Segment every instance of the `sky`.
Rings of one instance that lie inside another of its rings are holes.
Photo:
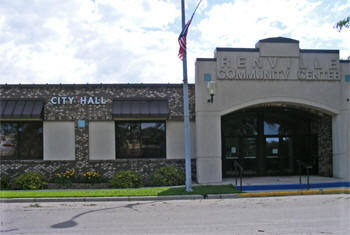
[[[117,83],[182,83],[182,62],[178,57],[178,36],[181,30],[181,0],[0,0],[0,84],[42,84]],[[203,0],[190,26],[187,39],[188,75],[189,82],[194,84],[194,66],[196,58],[214,58],[215,47],[229,47],[254,48],[257,41],[261,39],[280,36],[300,40],[300,49],[340,49],[340,59],[346,59],[350,54],[350,29],[345,29],[339,32],[333,27],[338,21],[350,15],[350,0]],[[186,20],[190,17],[199,0],[186,0]]]

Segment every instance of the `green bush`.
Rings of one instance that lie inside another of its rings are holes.
[[[33,172],[28,172],[23,174],[22,174],[17,177],[12,181],[11,186],[14,189],[23,189],[25,190],[30,189],[28,190],[42,189],[47,188],[47,184],[48,185],[45,179],[44,180],[44,176],[39,173]]]
[[[185,182],[185,176],[183,172],[172,166],[164,166],[154,171],[149,180],[149,184],[153,186],[164,186],[183,185]]]
[[[102,179],[101,174],[95,171],[85,171],[87,172],[82,172],[78,178],[78,181],[82,183],[86,183],[93,184],[102,182]]]
[[[133,188],[142,187],[142,180],[140,174],[132,171],[131,170],[127,170],[125,171],[121,171],[115,174],[113,178],[110,181],[110,187],[113,188]]]
[[[1,174],[0,178],[1,177],[0,181],[1,181],[0,189],[6,189],[10,188],[10,181],[9,177],[5,174]]]

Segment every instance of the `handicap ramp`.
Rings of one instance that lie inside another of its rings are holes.
[[[313,189],[334,188],[346,188],[350,187],[350,182],[329,182],[327,183],[310,183],[309,185],[305,184],[278,184],[272,185],[274,184],[260,185],[243,185],[242,187],[242,191],[258,191],[279,190],[292,190]]]
[[[276,177],[244,177],[242,180],[242,191],[263,191],[286,190],[296,190],[315,189],[338,188],[350,188],[350,181],[348,180],[337,178],[317,176],[309,176],[309,184],[307,184],[307,179],[303,176],[301,179],[301,185],[299,176],[278,176]],[[222,183],[231,183],[236,186],[236,178],[230,178],[228,179],[224,179]],[[240,181],[238,178],[237,183],[237,188],[240,189]]]

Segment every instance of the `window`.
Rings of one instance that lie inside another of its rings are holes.
[[[225,136],[250,136],[257,135],[258,132],[257,121],[256,113],[237,113],[239,114],[232,113],[234,114],[230,114],[223,117],[223,121],[225,124],[225,128],[222,129],[224,137]]]
[[[116,151],[117,155],[116,158],[165,158],[166,152],[166,126],[165,121],[148,122],[144,122],[138,121],[132,122],[116,121]]]
[[[0,135],[0,159],[3,160],[26,160],[43,159],[43,133],[42,122],[1,122]]]
[[[311,124],[315,125],[320,117],[312,113],[304,110],[285,107],[258,107],[256,108],[249,108],[238,111],[222,116],[221,120],[222,140],[222,163],[223,175],[231,177],[234,176],[233,160],[238,160],[243,167],[246,175],[281,175],[298,174],[296,160],[302,160],[313,164],[315,170],[314,175],[318,171],[318,136],[311,131]]]

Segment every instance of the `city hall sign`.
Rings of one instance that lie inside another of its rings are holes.
[[[107,103],[106,102],[103,96],[97,97],[99,96],[83,96],[79,97],[69,96],[52,96],[50,99],[50,103],[54,105],[67,105],[78,104],[76,103],[83,105],[104,105]]]
[[[217,78],[220,80],[298,80],[340,80],[339,71],[339,63],[337,59],[329,58],[329,60],[321,60],[316,57],[307,60],[301,57],[277,57],[245,56],[238,55],[236,56],[226,56],[220,55],[217,59]]]

